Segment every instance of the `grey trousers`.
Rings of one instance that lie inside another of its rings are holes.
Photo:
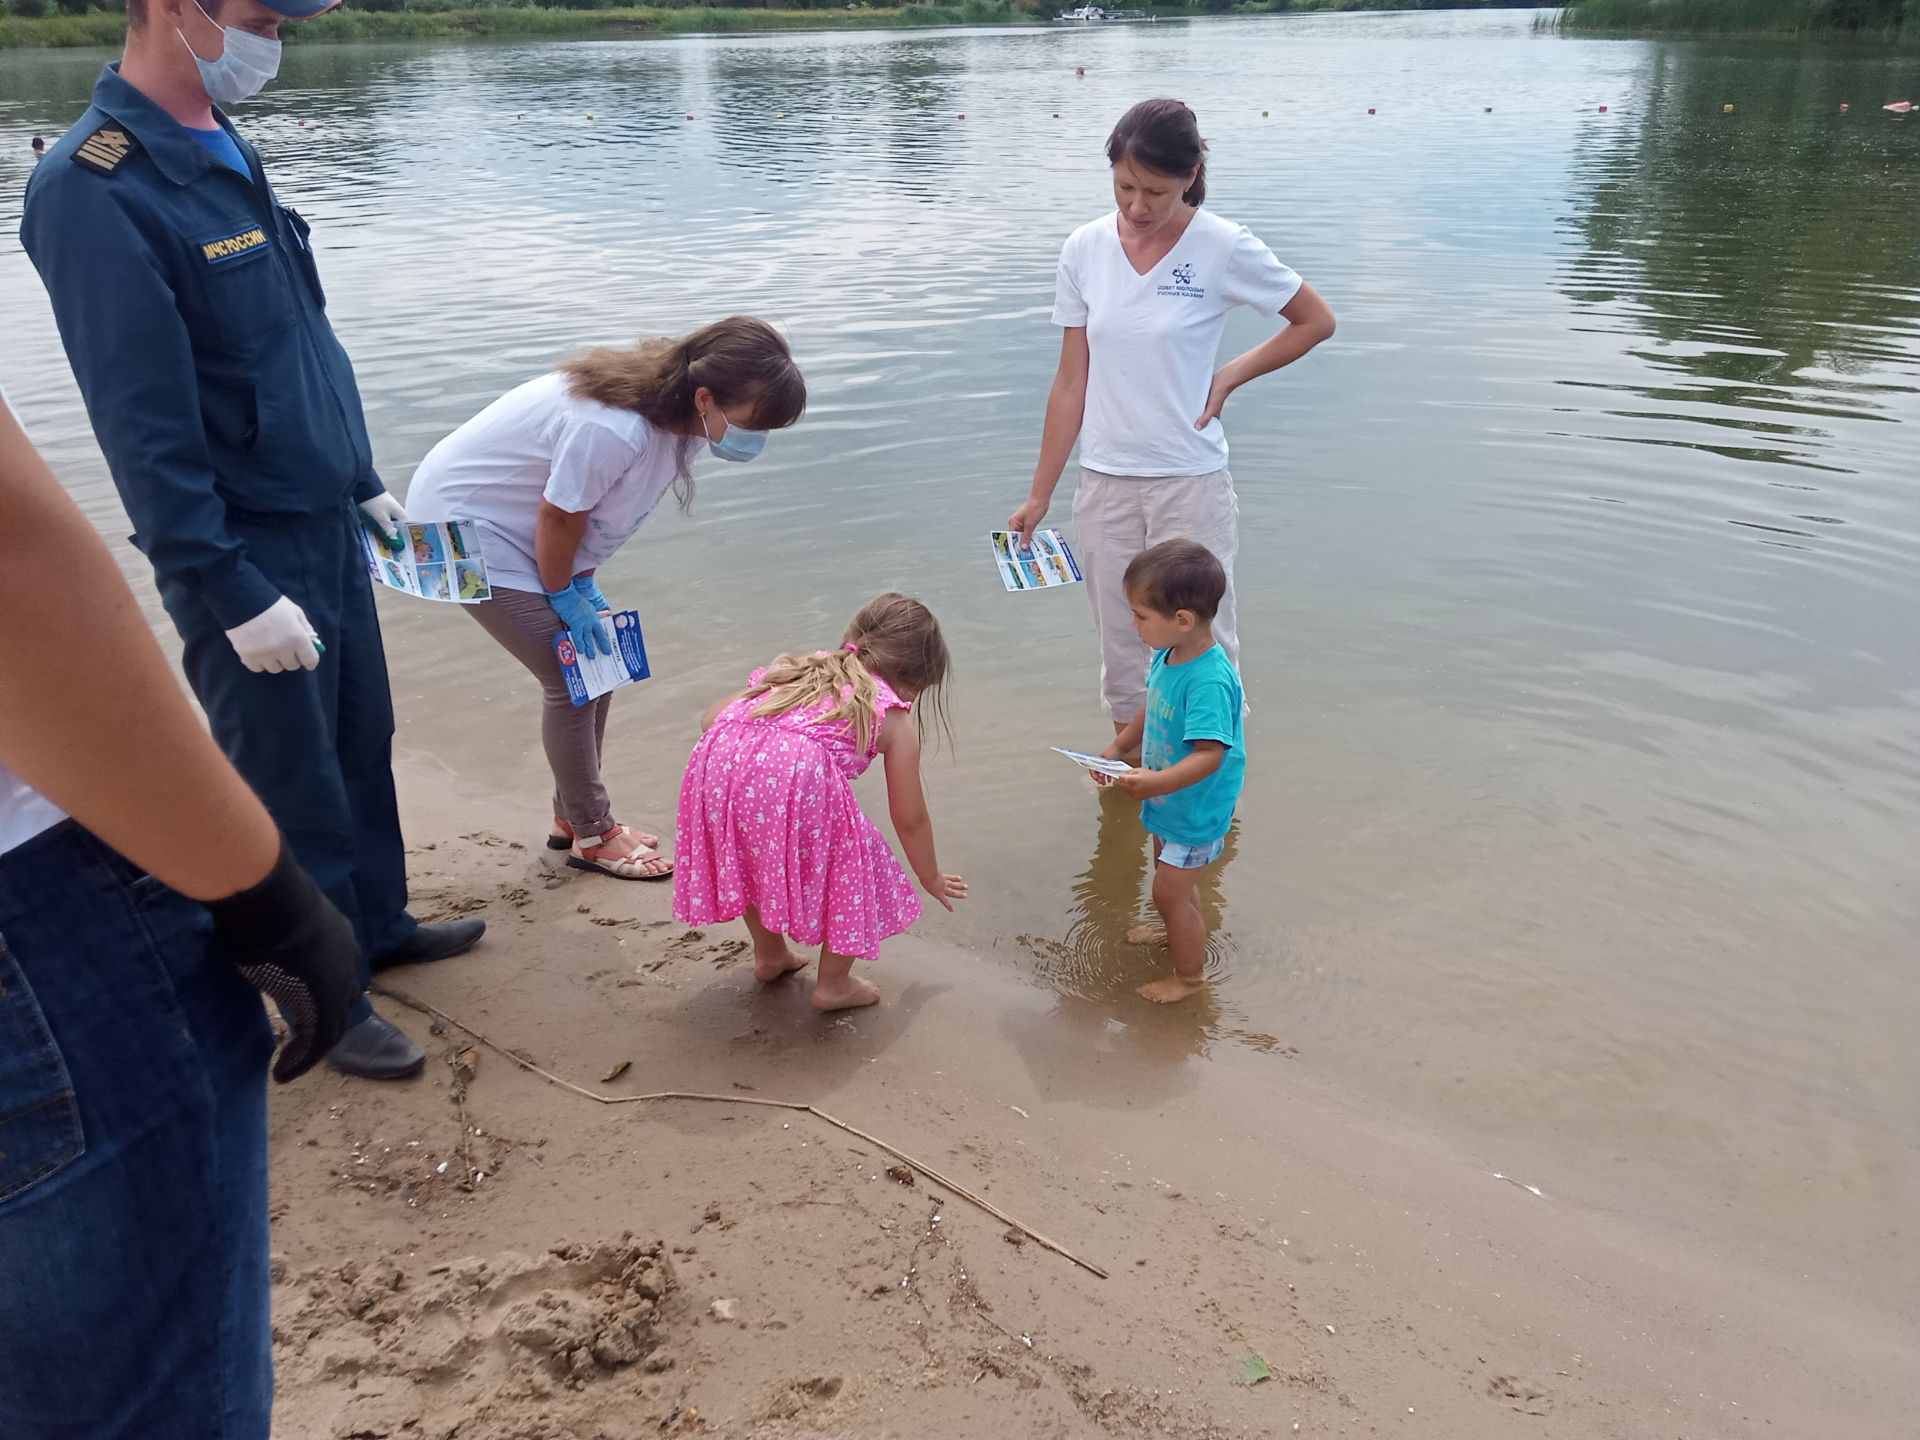
[[[1222,562],[1228,588],[1212,625],[1215,637],[1238,670],[1239,654],[1233,581],[1238,542],[1238,505],[1230,472],[1224,469],[1204,475],[1153,477],[1115,476],[1081,468],[1072,506],[1076,551],[1091,603],[1102,651],[1102,699],[1107,715],[1117,723],[1127,723],[1144,707],[1151,652],[1132,629],[1131,612],[1122,581],[1125,568],[1139,552],[1168,539],[1190,539],[1205,546]]]
[[[600,778],[602,749],[611,693],[578,708],[572,704],[564,676],[553,649],[553,637],[564,627],[543,594],[495,587],[489,600],[465,607],[481,626],[540,682],[543,691],[542,744],[555,783],[554,815],[564,819],[578,835],[603,835],[613,824],[607,792]]]

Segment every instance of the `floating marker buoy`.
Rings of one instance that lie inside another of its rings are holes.
[[[592,121],[595,117],[592,113],[588,113],[585,118]]]
[[[1372,107],[1368,107],[1367,114],[1372,115],[1376,115],[1376,109]]]
[[[1723,104],[1723,113],[1733,113],[1735,109],[1734,105],[1730,103]]]
[[[776,114],[776,119],[785,119],[785,112],[780,112]]]
[[[688,113],[685,118],[689,121],[693,120],[695,118],[693,114]]]
[[[958,114],[958,119],[964,120],[966,116],[964,112]]]
[[[1843,102],[1839,106],[1839,110],[1843,113],[1848,112],[1850,108],[1848,103]]]
[[[308,123],[303,119],[298,121],[298,125],[304,128]]]
[[[1483,113],[1492,113],[1493,107],[1491,106],[1483,106]]]
[[[1264,110],[1261,112],[1263,118],[1269,118],[1271,112]]]
[[[1598,108],[1598,113],[1608,113],[1608,106],[1604,105],[1600,105]]]
[[[1057,119],[1061,117],[1060,116],[1059,112],[1053,112],[1053,118]]]

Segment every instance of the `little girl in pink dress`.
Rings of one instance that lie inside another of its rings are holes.
[[[921,886],[948,908],[967,891],[960,877],[940,872],[920,774],[921,725],[950,667],[938,622],[921,602],[889,592],[866,604],[849,623],[840,649],[801,658],[783,655],[751,676],[748,688],[711,706],[686,770],[679,800],[674,913],[685,924],[704,927],[743,918],[753,938],[756,978],[769,982],[809,964],[788,943],[822,947],[812,1004],[822,1011],[869,1005],[880,999],[876,987],[850,974],[854,958],[877,959],[881,941],[910,927],[921,905],[889,844],[861,809],[850,784],[877,756],[884,757],[891,820]]]

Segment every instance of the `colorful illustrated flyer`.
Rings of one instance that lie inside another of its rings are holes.
[[[1072,760],[1077,764],[1095,773],[1111,777],[1127,773],[1132,767],[1122,760],[1109,759],[1060,747],[1049,747]]]
[[[606,616],[616,647],[612,654],[581,655],[572,643],[569,632],[563,630],[555,634],[553,641],[555,652],[563,671],[573,705],[581,706],[619,687],[650,676],[638,612],[626,611]]]
[[[1083,578],[1066,540],[1056,529],[1040,529],[1033,532],[1027,545],[1018,544],[1014,532],[994,531],[989,533],[995,559],[1005,588],[1009,591],[1031,590],[1080,583]]]
[[[472,521],[458,520],[402,523],[400,551],[390,550],[367,526],[362,528],[362,540],[370,573],[376,582],[419,598],[470,604],[490,599],[491,591],[475,525]]]

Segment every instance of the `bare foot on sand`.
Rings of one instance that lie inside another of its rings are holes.
[[[810,959],[796,954],[784,942],[779,945],[778,950],[763,954],[757,948],[754,963],[754,977],[761,982],[775,981],[790,973],[803,969],[811,963]]]
[[[825,1012],[867,1006],[877,1003],[881,997],[878,988],[863,979],[849,976],[836,983],[822,981],[816,984],[812,997],[813,1008]]]
[[[1150,946],[1163,945],[1168,942],[1168,931],[1164,924],[1156,923],[1148,923],[1134,927],[1127,932],[1126,939],[1127,944],[1139,946]]]
[[[1138,988],[1136,993],[1155,1003],[1170,1004],[1184,1000],[1206,989],[1208,983],[1203,979],[1188,980],[1176,973],[1150,982]]]

